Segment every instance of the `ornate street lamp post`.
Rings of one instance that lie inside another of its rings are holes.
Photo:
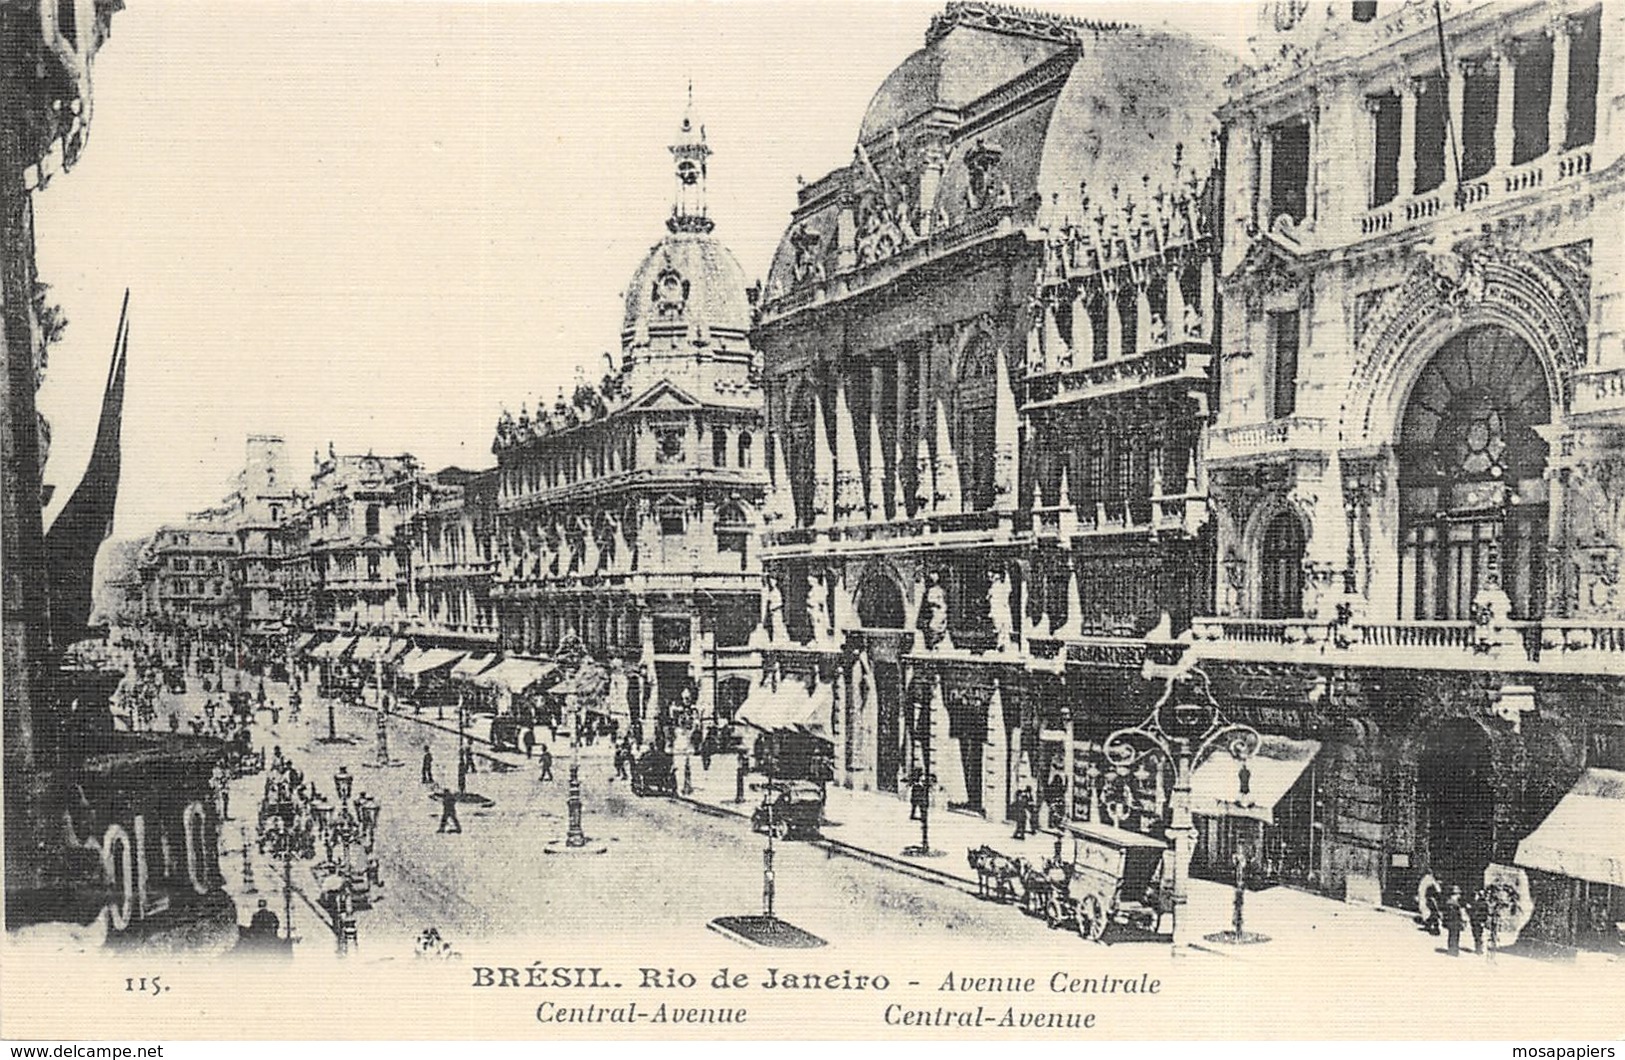
[[[1193,771],[1214,752],[1221,748],[1243,763],[1257,751],[1261,740],[1260,734],[1248,725],[1232,722],[1225,716],[1211,694],[1208,676],[1194,664],[1190,669],[1169,677],[1163,694],[1140,723],[1113,731],[1102,744],[1106,760],[1125,770],[1148,758],[1169,763],[1174,772],[1167,830],[1174,848],[1165,883],[1172,920],[1172,941],[1177,953],[1185,942],[1184,906],[1187,902],[1187,880],[1195,833],[1191,809],[1191,779]]]

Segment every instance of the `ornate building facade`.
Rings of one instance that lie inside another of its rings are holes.
[[[407,609],[397,566],[394,535],[403,517],[397,492],[401,484],[419,471],[413,456],[337,455],[330,449],[327,460],[317,458],[310,484],[310,493],[302,519],[306,528],[305,547],[309,565],[309,603],[312,625],[323,630],[377,630],[391,633]]]
[[[685,733],[699,720],[727,714],[742,700],[756,661],[746,642],[756,622],[761,577],[757,533],[766,479],[759,366],[748,339],[752,310],[743,271],[714,233],[706,202],[709,148],[691,104],[671,149],[676,192],[667,235],[651,249],[627,286],[620,352],[597,387],[583,383],[549,408],[503,415],[496,432],[497,567],[492,590],[504,652],[547,657],[571,631],[597,655],[621,661],[626,677],[627,719],[648,738],[661,718]]]
[[[1195,448],[1210,410],[1215,271],[1213,102],[1233,64],[1201,43],[1171,34],[1046,16],[989,4],[951,3],[872,99],[850,163],[805,186],[773,263],[755,337],[765,357],[776,483],[767,523],[766,681],[777,696],[800,695],[834,749],[836,779],[849,786],[898,793],[920,772],[933,775],[948,806],[1002,819],[1022,786],[1064,814],[1088,743],[1143,706],[1143,635],[1165,620],[1182,629],[1207,598],[1211,548]]]
[[[1539,839],[1541,823],[1575,788],[1625,767],[1625,599],[1618,594],[1625,466],[1625,320],[1620,257],[1624,83],[1617,73],[1625,30],[1619,5],[1455,3],[1399,5],[1268,5],[1259,50],[1274,60],[1237,76],[1222,114],[1227,156],[1221,404],[1205,450],[1219,554],[1216,617],[1197,621],[1196,647],[1231,711],[1300,748],[1297,811],[1261,815],[1266,851],[1286,875],[1349,899],[1403,903],[1424,869],[1469,889],[1485,877],[1529,880],[1536,934],[1585,942],[1625,913],[1619,888],[1595,879],[1596,852],[1568,852],[1568,878]]]
[[[491,653],[497,644],[496,608],[490,596],[496,564],[495,496],[497,479],[494,471],[469,472],[455,467],[432,473],[421,473],[404,481],[398,489],[397,505],[404,517],[394,536],[398,574],[407,592],[400,630],[420,648],[434,647]]]

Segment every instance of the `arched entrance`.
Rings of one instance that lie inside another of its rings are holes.
[[[1534,351],[1517,334],[1488,324],[1462,333],[1441,347],[1418,376],[1407,401],[1398,436],[1401,531],[1400,616],[1406,619],[1464,620],[1470,618],[1473,599],[1482,590],[1498,588],[1508,594],[1514,619],[1540,618],[1544,608],[1544,562],[1548,495],[1543,477],[1548,446],[1533,428],[1551,421],[1551,402],[1543,369]]]
[[[1493,761],[1488,737],[1480,726],[1466,718],[1443,722],[1430,733],[1418,763],[1417,782],[1418,833],[1426,841],[1431,869],[1445,887],[1458,883],[1468,895],[1477,886],[1492,856],[1495,797]]]
[[[898,791],[906,752],[903,712],[903,678],[898,656],[899,643],[870,642],[868,671],[859,675],[859,683],[872,679],[872,687],[858,689],[859,694],[875,697],[875,782],[878,790]],[[866,630],[905,630],[906,611],[902,592],[890,577],[876,570],[863,583],[856,604],[860,624]]]

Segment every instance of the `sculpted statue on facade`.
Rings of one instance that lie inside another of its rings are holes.
[[[813,645],[821,645],[827,643],[831,630],[826,584],[821,576],[809,575],[807,581],[807,590],[806,611],[811,628]]]
[[[989,582],[989,609],[994,635],[994,651],[1003,653],[1012,650],[1014,638],[1013,606],[1012,602],[1013,588],[1005,570],[1001,567],[991,574]]]
[[[934,650],[940,648],[951,649],[952,645],[949,636],[949,607],[940,574],[932,574],[927,576],[927,586],[924,598],[924,638],[927,649]]]

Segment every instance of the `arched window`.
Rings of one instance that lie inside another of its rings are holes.
[[[1294,513],[1284,510],[1273,517],[1265,530],[1260,552],[1260,588],[1259,617],[1267,619],[1293,619],[1302,617],[1304,565],[1306,542],[1302,524]]]
[[[741,432],[737,446],[737,465],[744,470],[752,467],[752,435],[748,432]]]
[[[1542,366],[1528,344],[1504,329],[1488,325],[1463,333],[1441,347],[1416,379],[1407,402],[1398,443],[1401,529],[1400,612],[1402,618],[1458,620],[1470,618],[1473,599],[1481,590],[1497,586],[1509,596],[1512,618],[1531,619],[1543,614],[1548,487],[1543,479],[1548,447],[1533,428],[1550,422],[1551,403]]]
[[[957,454],[961,477],[963,503],[967,510],[982,511],[991,508],[994,498],[994,459],[996,364],[994,358],[999,355],[990,336],[984,333],[971,340],[961,360],[956,397],[957,405]]]
[[[727,433],[725,429],[720,427],[714,427],[712,431],[712,462],[714,467],[725,467],[727,463],[728,448],[727,441]]]

